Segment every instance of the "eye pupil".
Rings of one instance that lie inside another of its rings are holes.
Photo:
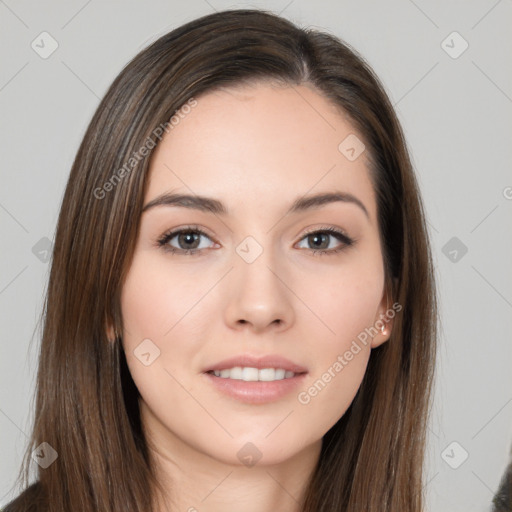
[[[327,235],[323,233],[316,233],[312,235],[309,236],[310,240],[313,240],[313,244],[318,248],[319,246],[316,242],[320,240],[320,245],[322,244],[321,237],[325,237],[324,238],[325,241],[327,239]],[[327,246],[321,248],[327,248],[328,246],[328,239],[327,242]]]
[[[190,243],[196,242],[199,240],[199,234],[195,233],[188,232],[183,234],[180,234],[178,237],[179,244],[182,245],[182,244],[186,245]],[[192,247],[188,247],[187,249],[193,248],[192,249],[197,247],[197,243]]]

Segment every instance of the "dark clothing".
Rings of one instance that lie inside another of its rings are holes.
[[[512,462],[510,462],[501,480],[498,490],[493,499],[493,507],[492,512],[512,512]]]

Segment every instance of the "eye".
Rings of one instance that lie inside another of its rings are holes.
[[[305,248],[312,251],[314,255],[333,254],[341,251],[354,244],[355,240],[351,238],[341,231],[331,227],[327,227],[308,232],[303,238],[307,243],[312,245],[312,248]],[[330,243],[334,237],[341,244],[336,248],[332,248]]]
[[[195,254],[206,248],[203,244],[202,246],[200,242],[201,237],[211,238],[207,234],[196,226],[188,226],[186,227],[171,231],[164,234],[157,242],[158,247],[162,248],[166,252],[181,254]],[[176,239],[175,243],[179,246],[177,247],[170,243],[175,239]]]
[[[166,252],[182,255],[191,255],[199,253],[209,247],[201,244],[201,238],[207,238],[211,240],[211,237],[197,226],[186,226],[186,227],[169,231],[165,233],[157,241],[157,246]],[[354,244],[355,240],[351,238],[343,232],[337,229],[330,227],[324,227],[307,233],[300,241],[306,241],[310,246],[305,248],[315,255],[332,254],[339,252]],[[338,242],[338,247],[333,248],[331,243],[335,238]]]

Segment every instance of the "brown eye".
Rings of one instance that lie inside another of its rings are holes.
[[[210,239],[210,237],[200,229],[190,227],[172,231],[165,234],[159,239],[157,243],[164,251],[179,254],[194,254],[204,249],[208,248],[208,245],[201,247],[202,238]]]
[[[330,235],[323,233],[315,233],[307,236],[308,241],[312,247],[310,248],[319,249],[327,249],[329,245],[330,240],[329,239]]]
[[[184,245],[185,250],[192,249],[196,249],[199,245],[198,243],[201,235],[193,232],[183,232],[177,235],[178,244],[182,249]]]
[[[306,236],[301,240],[306,240],[308,246],[304,247],[316,254],[329,254],[336,253],[345,249],[353,244],[354,240],[349,237],[339,230],[330,227],[307,233]],[[339,242],[336,248],[336,242],[332,240],[335,239]]]

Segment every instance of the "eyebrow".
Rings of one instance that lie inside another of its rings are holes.
[[[155,207],[162,206],[174,206],[187,208],[222,215],[228,215],[229,212],[222,202],[216,199],[203,196],[182,194],[164,193],[147,203],[143,208],[143,213]],[[349,193],[343,192],[330,192],[328,193],[320,193],[313,195],[299,197],[294,201],[286,214],[297,213],[321,207],[334,202],[351,203],[357,205],[365,214],[369,220],[369,214],[367,209],[360,199]]]

